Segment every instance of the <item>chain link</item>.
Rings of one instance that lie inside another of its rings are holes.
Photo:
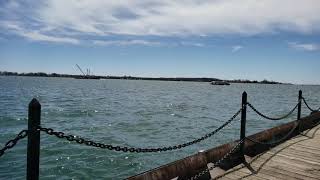
[[[230,123],[240,114],[241,110],[240,108],[228,121],[227,121],[219,127],[213,131],[197,139],[181,144],[172,146],[155,148],[140,148],[126,147],[116,146],[109,144],[100,143],[85,139],[78,136],[71,135],[67,135],[63,132],[54,131],[53,129],[49,128],[39,127],[38,130],[46,133],[49,135],[53,135],[59,138],[65,139],[72,142],[73,141],[79,144],[84,144],[88,146],[98,147],[99,148],[111,150],[116,151],[128,152],[135,153],[133,152],[140,153],[157,152],[161,152],[170,151],[183,148],[200,142],[212,136],[222,129]]]
[[[270,117],[266,115],[263,114],[254,107],[251,103],[247,103],[248,106],[259,115],[266,119],[271,120],[275,120],[273,121],[277,120],[281,120],[286,118],[290,116],[295,110],[298,106],[301,101],[297,104],[296,104],[294,108],[285,115],[280,117],[274,118],[275,117]]]
[[[320,106],[319,108],[315,110],[310,107],[306,101],[304,97],[302,99],[304,103],[310,111],[315,112],[319,111],[320,110]]]
[[[220,159],[216,162],[214,163],[212,167],[208,168],[207,168],[194,176],[188,179],[189,180],[195,180],[199,178],[215,168],[216,167],[218,166],[226,159],[238,149],[240,145],[244,142],[244,139],[241,139],[233,148]]]
[[[26,130],[22,130],[22,132],[21,130],[15,138],[8,141],[7,142],[3,148],[1,149],[0,150],[0,158],[4,153],[5,151],[12,148],[16,145],[19,140],[24,138],[28,135],[28,131]]]

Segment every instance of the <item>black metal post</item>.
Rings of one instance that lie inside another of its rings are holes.
[[[301,125],[300,121],[301,115],[301,111],[302,97],[302,92],[303,91],[299,90],[298,103],[297,121],[298,119],[297,123],[298,123],[296,130],[295,130],[297,134],[300,134]]]
[[[240,136],[240,140],[244,140],[243,141],[240,146],[240,149],[241,153],[243,156],[244,158],[244,146],[246,130],[246,119],[247,103],[247,93],[244,91],[242,95],[242,102],[241,119],[241,125]]]
[[[298,107],[297,120],[300,120],[301,116],[301,111],[302,97],[302,92],[303,91],[299,90],[298,103]]]
[[[28,135],[27,156],[27,180],[38,180],[39,178],[39,165],[40,145],[40,131],[37,130],[40,124],[41,110],[41,106],[37,99],[34,98],[29,104],[28,121]]]

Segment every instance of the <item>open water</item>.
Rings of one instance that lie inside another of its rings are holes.
[[[319,106],[320,94],[320,86],[276,85],[248,84],[233,84],[229,86],[216,86],[201,82],[179,82],[128,80],[85,80],[65,78],[23,77],[0,77],[0,149],[10,139],[23,129],[27,128],[27,111],[28,104],[33,97],[37,98],[42,106],[41,126],[50,128],[70,134],[109,144],[136,147],[159,147],[179,144],[192,140],[212,131],[230,118],[234,113],[240,109],[242,92],[247,91],[249,101],[265,114],[272,116],[284,115],[297,104],[298,90],[303,90],[303,95],[313,107]],[[72,143],[41,133],[40,172],[41,179],[121,179],[159,166],[213,147],[239,138],[240,125],[240,115],[231,124],[212,137],[202,142],[176,151],[156,153],[131,153],[115,152]],[[14,148],[7,151],[0,159],[0,179],[25,179],[26,171],[26,138],[18,142]],[[296,112],[286,120],[274,122],[260,118],[248,108],[247,123],[247,135],[296,119]],[[303,105],[302,112],[303,116],[308,115],[309,111]]]

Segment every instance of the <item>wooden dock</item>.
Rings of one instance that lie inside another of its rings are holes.
[[[320,179],[320,124],[311,129],[305,131],[299,135],[279,145],[274,147],[267,151],[254,157],[245,156],[246,162],[226,171],[217,168],[210,172],[211,178],[216,179],[242,179],[275,180],[282,179],[286,180],[291,179]]]

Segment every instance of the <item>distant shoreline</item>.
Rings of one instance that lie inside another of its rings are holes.
[[[166,77],[145,77],[125,76],[101,76],[89,75],[91,76],[75,75],[65,74],[51,73],[49,74],[41,72],[33,73],[20,73],[14,72],[0,71],[0,76],[18,76],[39,77],[61,77],[65,78],[86,79],[114,79],[135,80],[144,80],[165,81],[176,81],[197,82],[207,82],[218,81],[222,81],[230,83],[241,83],[262,84],[291,84],[289,83],[284,83],[272,81],[265,80],[261,81],[251,80],[239,80],[241,79],[235,80],[225,80],[214,78],[205,78],[207,77],[200,78],[196,78],[176,77],[172,78]]]

